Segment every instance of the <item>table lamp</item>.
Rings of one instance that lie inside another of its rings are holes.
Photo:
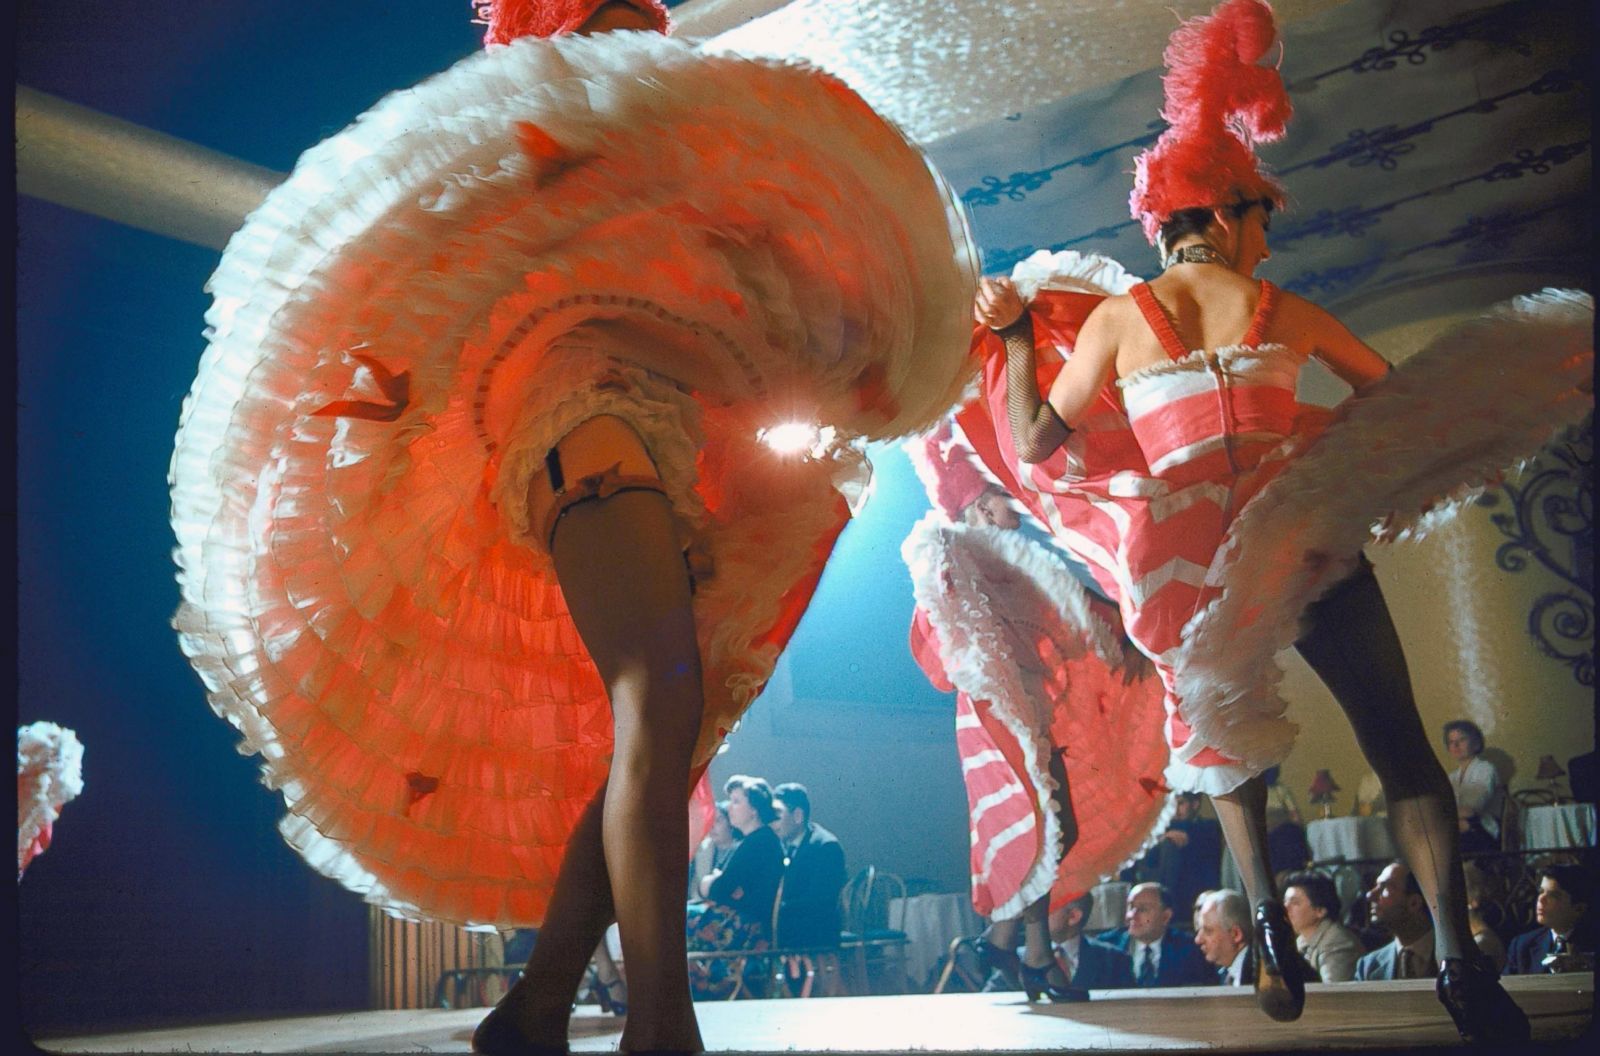
[[[1323,810],[1323,818],[1328,819],[1331,815],[1332,804],[1336,793],[1340,788],[1332,777],[1330,771],[1326,769],[1318,769],[1309,788],[1309,798],[1311,803],[1321,805]]]
[[[1566,775],[1566,771],[1560,766],[1552,755],[1545,755],[1540,758],[1535,778],[1546,782],[1552,795],[1554,802],[1560,803],[1567,798],[1561,795],[1558,786],[1559,779]]]

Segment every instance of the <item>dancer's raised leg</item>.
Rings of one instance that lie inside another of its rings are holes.
[[[1496,981],[1492,967],[1478,953],[1468,922],[1464,876],[1458,846],[1459,827],[1454,797],[1447,777],[1432,750],[1415,705],[1405,658],[1384,598],[1370,566],[1364,562],[1356,572],[1315,604],[1310,613],[1310,628],[1296,647],[1334,695],[1350,721],[1364,755],[1378,776],[1387,801],[1391,831],[1434,916],[1435,950],[1441,969],[1438,994],[1464,1037],[1477,1041],[1516,1042],[1529,1038],[1529,1021]]]
[[[1382,593],[1369,565],[1364,565],[1311,608],[1308,631],[1296,648],[1331,691],[1352,724],[1360,748],[1382,783],[1395,842],[1434,914],[1437,958],[1459,957],[1475,948],[1467,916],[1464,878],[1458,851],[1458,827],[1454,796],[1448,778],[1433,751],[1414,702],[1407,664]]]

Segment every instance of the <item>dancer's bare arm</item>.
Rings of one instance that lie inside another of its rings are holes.
[[[1051,386],[1049,402],[1059,416],[1070,425],[1079,420],[1108,382],[1116,365],[1118,349],[1116,316],[1117,312],[1116,298],[1110,298],[1097,306],[1088,316],[1080,329],[1076,343],[1065,365]]]
[[[1284,341],[1294,347],[1310,347],[1313,356],[1339,378],[1358,391],[1385,376],[1391,368],[1387,361],[1353,334],[1330,313],[1296,295],[1285,293],[1279,315]]]

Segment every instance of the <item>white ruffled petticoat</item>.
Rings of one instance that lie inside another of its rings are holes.
[[[707,703],[695,760],[705,763],[766,679],[849,513],[834,487],[862,465],[850,441],[904,434],[942,414],[967,380],[966,327],[975,267],[959,208],[922,156],[839,82],[804,66],[707,54],[655,34],[617,33],[497,46],[380,103],[344,131],[311,149],[232,240],[210,284],[209,343],[182,417],[170,474],[183,604],[174,623],[216,711],[236,726],[289,808],[281,830],[312,865],[395,914],[506,927],[538,923],[570,828],[605,773],[612,739],[608,703],[522,507],[546,451],[574,426],[599,413],[622,416],[644,439],[678,515],[708,550],[714,572],[694,594]],[[812,457],[781,458],[757,440],[758,430],[793,418],[835,428],[840,442]]]

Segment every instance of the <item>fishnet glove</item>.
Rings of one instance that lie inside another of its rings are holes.
[[[1015,448],[1021,461],[1031,464],[1041,462],[1062,445],[1071,431],[1047,400],[1042,400],[1037,387],[1031,318],[1025,312],[1018,320],[998,332],[1005,344],[1007,369],[1007,406],[1009,423]]]

